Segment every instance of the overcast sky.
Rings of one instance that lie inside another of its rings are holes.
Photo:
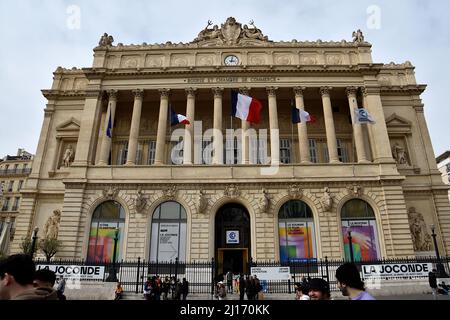
[[[43,119],[46,100],[39,90],[51,88],[53,73],[57,67],[91,67],[93,50],[101,35],[106,32],[114,36],[115,43],[129,44],[173,42],[188,42],[194,39],[209,19],[219,25],[231,15],[244,25],[251,20],[272,40],[351,40],[352,31],[359,28],[363,30],[366,40],[372,43],[374,62],[382,63],[411,61],[416,68],[417,83],[429,85],[422,97],[426,116],[436,156],[450,148],[448,140],[450,72],[450,18],[450,1],[443,0],[347,1],[316,1],[259,0],[255,1],[231,0],[184,1],[178,0],[153,1],[149,0],[105,1],[88,0],[84,1],[40,0],[0,0],[0,158],[8,154],[14,155],[19,147],[35,154]]]

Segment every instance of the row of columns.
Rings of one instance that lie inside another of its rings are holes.
[[[321,87],[319,90],[322,98],[323,110],[329,158],[329,163],[339,163],[336,134],[330,95],[331,87]],[[133,91],[134,101],[127,156],[126,165],[135,165],[144,90],[140,89]],[[214,99],[214,116],[213,123],[214,129],[213,140],[214,152],[212,164],[218,165],[223,164],[223,137],[219,135],[222,130],[222,104],[223,88],[212,88]],[[279,137],[278,132],[279,128],[276,93],[277,88],[267,87],[271,146],[271,164],[277,166],[280,162]],[[156,146],[155,165],[164,165],[164,149],[166,141],[166,137],[169,101],[169,89],[160,89],[160,106]],[[188,88],[186,92],[187,96],[186,115],[190,122],[186,127],[186,135],[184,141],[183,163],[190,166],[193,162],[193,149],[196,89]],[[361,125],[356,123],[354,109],[358,108],[356,97],[357,87],[350,87],[346,89],[353,126],[353,131],[358,163],[367,163],[368,159],[365,150],[363,133]],[[301,122],[298,125],[298,133],[300,157],[300,163],[306,164],[310,162],[307,123]],[[108,91],[109,99],[105,123],[105,129],[110,120],[114,123],[117,101],[117,90]],[[101,146],[101,154],[97,165],[107,165],[111,147],[111,139],[103,138]],[[293,87],[297,109],[305,110],[303,94],[306,87]],[[242,135],[242,164],[249,164],[249,143],[248,136]],[[381,101],[378,95],[379,106],[371,110],[373,116],[384,122],[384,117],[381,109]],[[390,160],[390,149],[381,151],[378,158]],[[383,128],[378,128],[371,133],[372,142],[375,135],[383,135]],[[241,126],[244,133],[249,127],[249,123],[243,120]],[[242,93],[248,95],[248,89],[241,89]],[[364,98],[365,108],[368,99]],[[388,137],[385,129],[384,138]],[[377,140],[376,144],[381,143]]]

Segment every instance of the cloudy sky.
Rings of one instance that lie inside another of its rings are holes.
[[[429,85],[422,97],[426,116],[436,156],[450,148],[447,133],[450,110],[448,100],[450,85],[450,36],[449,1],[444,0],[348,1],[259,0],[255,1],[231,0],[184,1],[167,0],[163,1],[143,0],[73,1],[51,0],[0,0],[0,126],[0,158],[7,154],[15,154],[18,148],[23,148],[35,154],[41,128],[46,100],[39,90],[51,88],[52,72],[58,67],[91,67],[93,50],[98,43],[100,36],[105,32],[113,35],[116,41],[126,44],[173,42],[188,42],[194,39],[210,18],[216,24],[223,23],[228,16],[234,16],[241,24],[253,19],[257,27],[272,40],[332,40],[351,39],[352,30],[362,29],[367,40],[373,44],[374,62],[391,62],[402,63],[408,60],[416,66],[416,77],[419,83]]]

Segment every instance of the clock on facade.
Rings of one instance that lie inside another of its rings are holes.
[[[238,65],[239,61],[239,59],[234,55],[229,55],[225,57],[224,61],[225,65],[232,66]]]

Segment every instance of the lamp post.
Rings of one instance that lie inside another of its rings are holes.
[[[351,262],[354,263],[354,259],[353,246],[352,242],[351,229],[350,230],[349,228],[348,233],[349,249]]]
[[[445,271],[445,269],[442,263],[441,264],[441,260],[438,247],[436,238],[437,236],[435,232],[435,226],[433,225],[429,226],[431,227],[432,234],[431,235],[433,238],[433,240],[437,262],[436,269],[437,267],[437,277],[439,278],[448,277],[448,276]]]
[[[118,281],[116,271],[116,261],[117,245],[119,233],[119,228],[116,227],[115,229],[114,244],[112,264],[112,270],[110,270],[108,278],[105,280],[108,282],[116,282]]]
[[[32,237],[32,241],[30,251],[30,255],[33,260],[35,250],[36,242],[38,237],[37,236],[39,230],[40,229],[36,226],[33,231]]]

